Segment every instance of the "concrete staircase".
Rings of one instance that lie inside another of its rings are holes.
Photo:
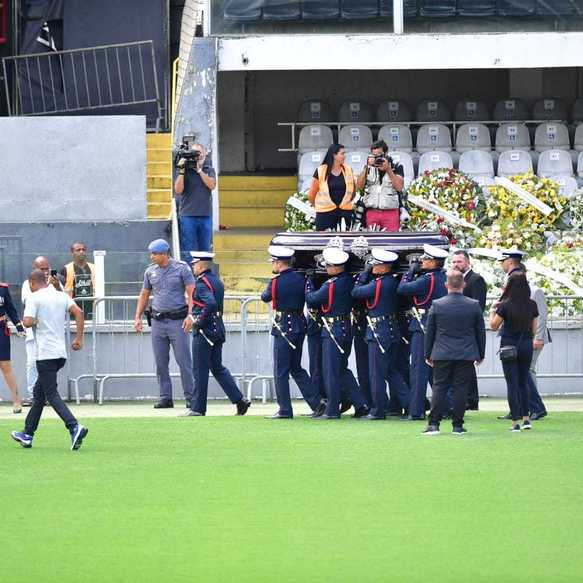
[[[147,194],[148,218],[152,220],[166,220],[170,216],[172,196],[172,146],[170,133],[148,133],[147,138]]]
[[[220,202],[220,223],[230,228],[214,234],[215,261],[219,264],[221,276],[225,282],[227,293],[238,293],[243,294],[256,293],[263,290],[267,281],[271,276],[271,266],[268,260],[267,247],[273,235],[283,229],[283,218],[285,202],[295,190],[297,182],[295,177],[251,176],[221,176],[219,180]]]

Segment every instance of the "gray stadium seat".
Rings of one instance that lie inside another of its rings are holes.
[[[500,154],[498,161],[498,166],[497,175],[505,177],[522,174],[533,171],[533,165],[531,156],[529,152],[515,150],[517,151],[505,151]]]
[[[579,98],[573,103],[571,111],[571,118],[573,122],[578,123],[583,122],[583,98]]]
[[[497,102],[493,113],[493,119],[497,121],[520,121],[529,119],[530,115],[527,107],[525,103],[518,99],[506,99]]]
[[[262,14],[261,2],[255,1],[250,2],[249,0],[229,0],[226,4],[224,10],[224,17],[226,20],[241,21],[256,21],[260,19]]]
[[[562,16],[581,15],[581,3],[571,0],[537,0],[536,15],[541,16]]]
[[[481,101],[465,100],[457,103],[455,109],[454,117],[456,121],[490,121],[490,116],[487,104]]]
[[[413,142],[410,128],[404,125],[385,125],[380,129],[378,137],[379,140],[384,140],[391,151],[402,151],[411,153],[413,149]]]
[[[574,193],[578,188],[578,184],[576,179],[571,176],[551,176],[550,178],[555,181],[559,184],[559,193],[567,198],[571,198]]]
[[[419,166],[418,175],[422,175],[426,171],[430,171],[441,168],[453,168],[453,162],[450,153],[441,151],[430,151],[432,152],[427,152],[421,155],[419,162]]]
[[[563,101],[555,99],[544,99],[536,102],[533,108],[532,116],[534,120],[567,120],[567,109]]]
[[[282,21],[285,20],[299,20],[301,16],[300,0],[263,0],[263,19],[268,20]]]
[[[486,17],[495,15],[496,11],[496,0],[457,0],[457,11],[460,16],[475,17]]]
[[[383,101],[379,106],[377,110],[377,117],[376,121],[381,122],[405,122],[411,120],[411,113],[407,104],[402,101],[395,100],[393,101]]]
[[[573,176],[573,165],[571,156],[569,152],[562,150],[546,150],[540,154],[537,167],[537,174],[542,177],[561,176]]]
[[[417,107],[416,116],[416,120],[420,122],[424,122],[451,121],[451,115],[449,107],[444,101],[436,99],[428,99],[420,102]]]
[[[416,17],[417,13],[417,0],[404,0],[403,11],[405,18],[412,18]],[[380,0],[380,15],[383,17],[392,17],[393,13],[393,0]]]
[[[455,15],[456,7],[456,0],[420,0],[419,5],[420,15],[424,17],[450,17]]]
[[[487,184],[492,184],[494,175],[494,166],[492,158],[489,152],[476,150],[464,152],[460,157],[459,162],[459,171],[468,175],[482,185]]]
[[[353,150],[348,148],[346,151],[346,158],[345,163],[349,165],[352,168],[355,175],[360,173],[366,164],[367,163],[367,159],[370,154],[370,150],[358,149]]]
[[[579,152],[583,151],[583,124],[579,124],[576,129],[575,131],[574,144],[574,150],[578,152]]]
[[[347,19],[357,19],[374,18],[379,16],[379,4],[378,0],[341,0],[341,17]]]
[[[501,124],[496,131],[495,148],[497,152],[501,152],[513,150],[530,150],[530,135],[527,126],[524,124]]]
[[[569,134],[566,125],[559,123],[543,123],[536,127],[534,149],[538,152],[542,152],[548,150],[570,150],[570,145]]]
[[[372,133],[369,127],[361,125],[349,125],[341,128],[339,135],[339,143],[344,145],[348,149],[369,149],[372,144]]]
[[[466,152],[470,150],[481,150],[489,152],[491,151],[490,133],[486,125],[480,124],[464,124],[458,128],[456,138],[456,151],[460,153]]]
[[[308,151],[320,149],[326,149],[334,142],[332,130],[328,126],[322,125],[310,125],[302,128],[299,136],[298,151],[301,153]]]
[[[305,153],[300,156],[298,171],[298,188],[301,192],[306,183],[309,185],[315,171],[322,163],[326,154],[326,150],[319,150]]]
[[[499,16],[531,16],[535,14],[537,0],[498,0],[497,7],[497,11]]]
[[[451,135],[447,126],[440,124],[428,124],[420,126],[417,137],[417,145],[416,149],[420,153],[436,150],[450,152],[452,148]]]
[[[582,151],[579,155],[578,159],[577,168],[577,176],[583,178],[583,153]]]
[[[298,114],[298,121],[304,123],[309,123],[313,122],[316,123],[337,121],[328,103],[320,100],[308,100],[301,105]]]
[[[340,11],[339,0],[303,0],[302,4],[303,18],[306,19],[333,19],[339,17]]]
[[[371,108],[367,103],[355,100],[343,103],[340,107],[338,115],[338,121],[350,123],[365,122],[371,122],[373,117]]]
[[[404,182],[405,188],[408,188],[411,183],[415,178],[414,166],[412,156],[407,152],[398,151],[396,152],[391,152],[390,155],[394,162],[402,165],[404,172]]]

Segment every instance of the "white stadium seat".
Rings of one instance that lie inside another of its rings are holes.
[[[355,100],[343,103],[340,107],[338,117],[338,121],[348,123],[371,122],[373,117],[371,107],[362,101]]]
[[[530,115],[527,107],[525,103],[518,99],[505,99],[497,102],[494,109],[493,115],[493,119],[497,121],[518,121],[530,119]]]
[[[343,145],[348,149],[369,149],[372,144],[372,133],[369,127],[361,125],[348,125],[343,127],[342,127],[339,133],[339,143]]]
[[[462,153],[459,160],[459,171],[468,175],[481,185],[486,185],[493,184],[494,172],[494,166],[491,154],[488,152],[480,150],[475,150]]]
[[[327,150],[319,150],[315,151],[307,152],[300,156],[298,175],[298,187],[299,191],[305,191],[305,185],[309,186],[315,170],[321,165],[325,157]]]
[[[417,151],[422,154],[423,153],[435,150],[450,152],[452,148],[451,137],[450,131],[448,127],[442,124],[428,124],[420,126],[417,137]]]
[[[569,152],[562,150],[546,150],[540,154],[537,167],[537,174],[542,177],[561,176],[573,176],[573,165],[571,156]]]
[[[538,152],[543,152],[547,150],[570,150],[570,143],[568,130],[566,125],[561,123],[543,123],[536,128],[534,149]]]
[[[334,142],[333,133],[330,127],[323,125],[310,125],[302,128],[300,132],[299,139],[298,149],[300,153],[313,150],[322,149],[326,149]]]
[[[496,132],[495,151],[500,152],[515,150],[530,150],[530,135],[527,126],[524,124],[505,124],[500,125]]]
[[[420,122],[428,122],[451,121],[451,115],[449,107],[444,101],[437,99],[428,99],[420,102],[416,111],[416,120]]]
[[[464,124],[458,128],[456,138],[456,151],[460,153],[466,152],[470,150],[481,150],[489,152],[491,149],[490,133],[486,125],[480,124]]]
[[[506,151],[501,153],[498,160],[498,166],[497,175],[503,177],[518,175],[533,171],[533,163],[530,153],[522,150],[518,150],[514,151]]]
[[[412,156],[407,152],[398,151],[394,152],[391,152],[390,155],[394,162],[402,165],[404,173],[404,182],[405,188],[408,188],[411,183],[415,178],[414,167]]]
[[[560,194],[570,199],[574,193],[578,188],[578,184],[576,179],[571,176],[551,176],[550,178],[558,183],[560,188],[559,189]]]
[[[377,117],[376,121],[381,122],[405,122],[411,120],[411,112],[408,105],[405,102],[397,100],[388,100],[383,102],[378,106],[377,113]]]
[[[379,140],[384,140],[388,146],[390,151],[398,150],[399,151],[412,152],[413,148],[413,142],[410,128],[404,125],[385,125],[380,130],[378,136]]]
[[[346,158],[345,163],[350,166],[355,174],[359,174],[367,163],[367,159],[370,154],[370,150],[356,149],[358,150],[352,150],[346,149]]]
[[[422,154],[419,160],[419,166],[418,175],[422,175],[426,171],[430,171],[442,168],[453,168],[453,163],[452,158],[449,152],[439,151],[430,151]]]

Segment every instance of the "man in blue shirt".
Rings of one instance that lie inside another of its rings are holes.
[[[190,262],[190,251],[210,251],[212,236],[212,192],[216,186],[216,173],[207,154],[206,149],[201,144],[194,144],[191,149],[199,153],[195,168],[191,169],[182,157],[177,164],[178,172],[174,187],[176,198],[179,203],[179,216],[182,260],[188,263]]]

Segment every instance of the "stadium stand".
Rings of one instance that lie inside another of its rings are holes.
[[[530,119],[530,113],[526,105],[523,101],[516,99],[505,99],[497,102],[494,109],[493,115],[493,119],[497,121],[520,121]]]
[[[469,17],[488,17],[496,15],[496,0],[457,0],[457,12],[460,16]]]
[[[457,103],[455,108],[454,117],[456,121],[469,121],[488,120],[490,119],[490,115],[488,107],[484,102],[465,100]]]
[[[412,181],[414,180],[415,176],[413,160],[410,154],[406,152],[399,151],[397,152],[391,152],[390,156],[392,157],[393,161],[402,165],[404,172],[404,180],[405,188],[408,188]]]
[[[321,149],[326,149],[334,142],[333,133],[329,126],[321,125],[310,125],[302,128],[299,138],[298,150],[300,154],[309,151]]]
[[[573,166],[572,159],[569,153],[563,150],[546,150],[540,154],[537,167],[537,174],[542,177],[565,176],[573,176]]]
[[[317,20],[338,18],[340,14],[340,6],[338,0],[303,0],[302,4],[303,16],[304,19],[315,19]]]
[[[498,164],[497,175],[503,177],[507,177],[515,175],[522,174],[533,171],[533,164],[531,156],[529,152],[521,151],[506,151],[501,153],[498,160]]]
[[[367,162],[367,158],[369,154],[369,150],[357,149],[359,150],[346,150],[346,163],[353,168],[354,172],[356,173],[360,172]]]
[[[496,129],[495,148],[497,152],[503,152],[513,150],[522,150],[529,151],[531,146],[530,135],[527,126],[524,124],[502,124]]]
[[[426,17],[450,17],[455,15],[456,11],[456,0],[419,0],[419,11],[421,16]]]
[[[264,0],[263,11],[263,18],[267,20],[281,21],[288,20],[296,20],[301,18],[301,11],[300,2],[287,0],[286,2],[281,2],[281,0]]]
[[[369,149],[373,141],[372,132],[369,127],[362,125],[349,125],[341,128],[339,135],[339,143],[343,144],[348,149]]]
[[[354,100],[343,103],[340,107],[338,115],[338,121],[348,123],[369,122],[373,122],[373,117],[372,108],[368,104],[361,101]]]
[[[242,22],[247,21],[255,21],[260,19],[262,15],[261,4],[250,2],[247,0],[229,0],[226,4],[224,10],[224,19],[229,20],[238,21]]]
[[[469,175],[479,184],[483,186],[494,184],[494,166],[492,157],[489,152],[478,150],[470,150],[461,154],[459,161],[459,170]]]
[[[394,101],[383,101],[379,106],[377,110],[377,122],[406,122],[411,121],[412,117],[410,108],[405,102],[396,100]],[[583,117],[583,110],[582,115]]]
[[[566,105],[561,100],[555,99],[544,99],[536,102],[533,107],[532,117],[536,120],[547,120],[551,121],[562,120],[566,120],[568,116]]]
[[[303,123],[326,122],[330,122],[335,121],[335,115],[327,102],[319,100],[307,100],[300,107],[298,115],[298,121]]]
[[[419,167],[418,174],[422,175],[424,172],[442,168],[454,168],[452,158],[449,152],[437,151],[430,151],[422,154],[419,160]]]
[[[537,0],[498,0],[497,5],[497,14],[501,16],[509,16],[514,17],[531,16],[535,15]]]
[[[374,18],[379,16],[379,4],[378,0],[341,0],[341,17],[347,19],[353,19]]]
[[[413,150],[413,140],[410,128],[404,125],[386,125],[380,128],[378,136],[379,140],[384,140],[388,146],[390,151],[401,151],[411,153]]]
[[[491,151],[491,144],[490,133],[486,125],[480,124],[464,124],[458,128],[456,138],[456,152],[461,153],[471,150],[481,150],[489,152]]]
[[[430,151],[440,150],[441,151],[451,152],[452,148],[452,144],[450,130],[446,125],[440,124],[428,124],[420,126],[417,138],[417,151],[421,154]]]
[[[298,191],[303,192],[309,188],[311,180],[315,171],[319,165],[321,165],[324,159],[327,150],[319,150],[305,153],[300,156],[298,176]]]
[[[416,120],[420,122],[428,122],[451,121],[451,115],[449,107],[444,101],[437,99],[428,99],[420,102],[417,107],[416,116]]]

